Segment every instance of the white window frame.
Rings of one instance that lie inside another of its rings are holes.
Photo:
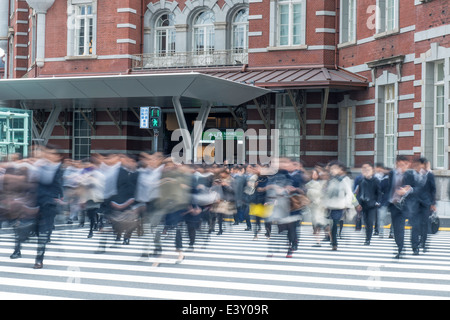
[[[340,7],[340,44],[347,44],[356,43],[357,10],[357,0],[341,0]]]
[[[277,1],[270,1],[270,19],[269,26],[270,30],[269,45],[269,49],[289,49],[306,48],[306,20],[307,0],[279,0]],[[289,7],[288,14],[289,14],[288,21],[289,19],[288,28],[288,44],[281,44],[280,41],[281,26],[280,23],[280,7],[286,5]],[[300,30],[300,43],[295,45],[293,41],[294,31],[294,25],[293,21],[294,17],[294,6],[301,3]]]
[[[279,138],[279,153],[280,157],[286,157],[299,160],[301,156],[301,138],[302,138],[300,130],[301,130],[300,123],[290,100],[288,94],[277,94],[276,123],[276,128],[280,131]],[[282,115],[285,111],[293,113],[293,117],[288,119],[295,121],[295,126],[290,128],[282,128],[282,125],[286,123],[285,119]],[[299,147],[297,149],[298,154],[293,153],[285,154],[283,147],[288,146],[295,148]],[[288,141],[288,143],[281,142],[284,140]],[[295,143],[289,143],[290,141]]]
[[[67,14],[68,12],[67,29],[68,33],[67,40],[67,55],[66,59],[75,58],[96,58],[97,26],[97,0],[68,0],[68,7]],[[92,18],[92,45],[90,49],[86,35],[89,35],[89,29],[85,27],[83,48],[84,46],[83,54],[79,54],[79,50],[80,40],[78,32],[81,23],[81,19],[86,19],[88,18]],[[91,6],[91,14],[87,15],[81,15],[81,8],[86,6]]]
[[[195,17],[193,21],[192,36],[192,50],[195,55],[209,55],[214,53],[215,47],[215,24],[214,26],[215,18],[215,13],[211,10],[205,10],[198,13]],[[211,14],[213,18],[213,23],[200,23],[202,24],[197,23],[199,16],[206,13]],[[198,49],[197,43],[199,44],[198,40],[202,40],[204,45],[202,49]]]
[[[287,47],[300,46],[305,44],[306,28],[306,0],[279,0],[277,3],[277,47]],[[288,11],[288,21],[287,25],[288,31],[287,38],[288,42],[283,44],[280,42],[281,38],[281,32],[282,28],[281,21],[282,7],[287,7]],[[294,11],[297,5],[301,5],[300,12],[300,20],[296,25],[294,22]],[[300,30],[299,34],[294,34],[295,26],[299,26]],[[294,37],[300,37],[300,42],[296,43],[294,40]]]
[[[434,144],[433,153],[434,167],[437,169],[443,169],[446,167],[445,160],[446,149],[445,142],[446,129],[445,106],[445,67],[444,60],[440,62],[436,62],[434,66],[434,117],[433,115],[434,123]],[[442,78],[440,78],[439,71],[442,67]]]
[[[94,36],[94,18],[92,4],[81,4],[76,6],[75,11],[75,37],[74,56],[85,56],[92,55]],[[79,52],[81,48],[82,52]]]
[[[242,53],[247,52],[248,48],[248,43],[249,21],[248,23],[249,8],[247,7],[241,9],[237,11],[233,17],[232,24],[232,53]],[[237,17],[243,11],[245,11],[245,15],[247,16],[247,21],[236,21]],[[237,45],[236,41],[238,37],[243,38],[243,45]]]
[[[72,152],[72,158],[76,160],[81,160],[85,158],[90,156],[91,150],[91,129],[88,123],[81,113],[82,110],[89,120],[92,120],[93,113],[94,111],[87,109],[79,110],[81,109],[77,109],[73,111],[73,129]],[[88,146],[88,153],[80,153],[80,146]],[[88,143],[76,143],[83,140],[88,141]],[[81,127],[82,123],[83,125],[84,128]]]
[[[377,32],[378,36],[382,36],[391,34],[399,32],[399,0],[377,0],[377,13],[376,17],[377,25]]]
[[[393,167],[395,162],[397,148],[396,143],[396,123],[397,119],[396,102],[396,87],[393,83],[384,87],[384,113],[385,117],[384,126],[384,162],[385,166],[389,167]]]
[[[175,17],[173,13],[169,12],[165,12],[160,15],[156,20],[155,25],[155,52],[158,57],[171,56],[175,54],[176,48],[176,36],[175,21]],[[158,25],[163,16],[167,15],[169,19],[169,26],[160,26]],[[162,49],[160,40],[164,37],[166,38],[166,43]]]

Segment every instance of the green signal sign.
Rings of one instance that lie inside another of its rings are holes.
[[[161,111],[160,107],[151,107],[150,110],[150,126],[152,129],[156,129],[161,127]]]

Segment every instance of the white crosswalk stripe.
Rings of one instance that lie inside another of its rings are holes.
[[[393,239],[374,237],[370,246],[364,246],[364,232],[356,232],[353,228],[345,227],[337,251],[332,251],[328,242],[323,242],[321,247],[315,247],[315,238],[309,225],[301,226],[299,247],[292,258],[286,258],[287,242],[285,234],[276,234],[276,226],[270,241],[261,235],[257,240],[253,240],[253,235],[241,225],[233,228],[229,227],[221,236],[211,235],[208,241],[200,233],[194,251],[185,251],[185,260],[176,264],[178,255],[174,249],[174,237],[171,231],[163,240],[164,253],[162,257],[142,258],[143,249],[154,238],[148,232],[142,237],[133,236],[129,245],[114,243],[112,235],[109,236],[105,254],[96,254],[101,235],[97,233],[94,238],[88,239],[86,229],[55,230],[45,256],[43,269],[36,270],[32,269],[36,252],[36,243],[33,239],[23,245],[22,258],[13,260],[9,258],[14,244],[13,234],[0,234],[0,299],[183,299],[191,300],[316,299],[450,299],[450,232],[442,231],[429,237],[429,251],[414,257],[408,247],[404,259],[394,260],[395,244]],[[409,244],[409,230],[405,236],[405,243]],[[184,233],[184,244],[186,249],[187,237]]]

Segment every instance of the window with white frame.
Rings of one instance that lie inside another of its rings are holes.
[[[305,30],[306,8],[306,0],[279,0],[277,4],[277,46],[293,46],[305,44]]]
[[[377,7],[378,11],[377,18],[377,33],[392,32],[398,30],[399,21],[399,0],[377,0]]]
[[[248,47],[248,35],[249,25],[248,21],[249,9],[245,8],[240,10],[236,13],[232,22],[232,47],[233,53],[242,53],[247,51]]]
[[[352,42],[356,40],[356,0],[341,0],[341,14],[340,23],[341,27],[340,38],[340,43]]]
[[[94,7],[92,3],[84,3],[75,5],[74,4],[73,26],[73,41],[74,39],[73,54],[75,56],[86,56],[95,54],[94,50],[96,37],[95,32],[95,20]]]
[[[445,166],[445,122],[445,97],[444,90],[445,92],[444,73],[444,62],[435,63],[434,80],[434,129],[435,133],[434,146],[434,167],[443,169]]]
[[[278,96],[278,104],[276,117],[277,129],[279,129],[279,151],[281,157],[287,157],[296,159],[300,159],[300,143],[301,139],[300,132],[300,123],[296,113],[290,100],[287,94],[283,94]]]
[[[214,13],[210,10],[206,11],[202,11],[195,17],[193,25],[193,52],[198,55],[208,54],[212,54],[214,52],[215,42],[215,29],[214,27],[215,17]]]
[[[92,120],[92,114],[91,110],[74,110],[73,117],[73,159],[80,160],[85,158],[90,157],[91,141],[91,130],[90,126],[88,122]]]
[[[395,123],[396,119],[396,100],[395,85],[387,85],[384,89],[384,109],[385,113],[384,148],[384,162],[387,167],[393,167],[395,161],[396,155],[396,147],[395,143],[396,127]]]
[[[158,56],[167,56],[175,54],[176,37],[175,24],[175,19],[173,13],[164,13],[157,19],[155,29],[156,42],[155,44],[156,52]]]

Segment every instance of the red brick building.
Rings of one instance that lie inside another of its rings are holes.
[[[391,167],[396,154],[425,156],[431,160],[433,169],[447,171],[449,167],[448,107],[450,71],[450,3],[445,0],[184,0],[177,1],[107,0],[63,0],[59,1],[11,0],[8,5],[8,27],[0,27],[0,40],[7,39],[6,78],[54,77],[173,73],[196,71],[224,79],[272,89],[271,93],[238,106],[212,106],[205,128],[277,128],[281,130],[281,155],[302,159],[308,166],[338,158],[352,167],[359,167],[363,161],[382,162]],[[49,138],[71,156],[80,157],[93,152],[137,152],[152,149],[153,136],[150,131],[139,129],[137,106],[115,104],[98,106],[74,102],[63,106]],[[173,106],[163,106],[165,125],[159,137],[159,150],[170,151],[170,133],[177,125]],[[28,107],[34,109],[35,124],[39,132],[44,126],[52,108],[34,107],[28,102]],[[197,113],[197,108],[183,108],[189,128]]]

